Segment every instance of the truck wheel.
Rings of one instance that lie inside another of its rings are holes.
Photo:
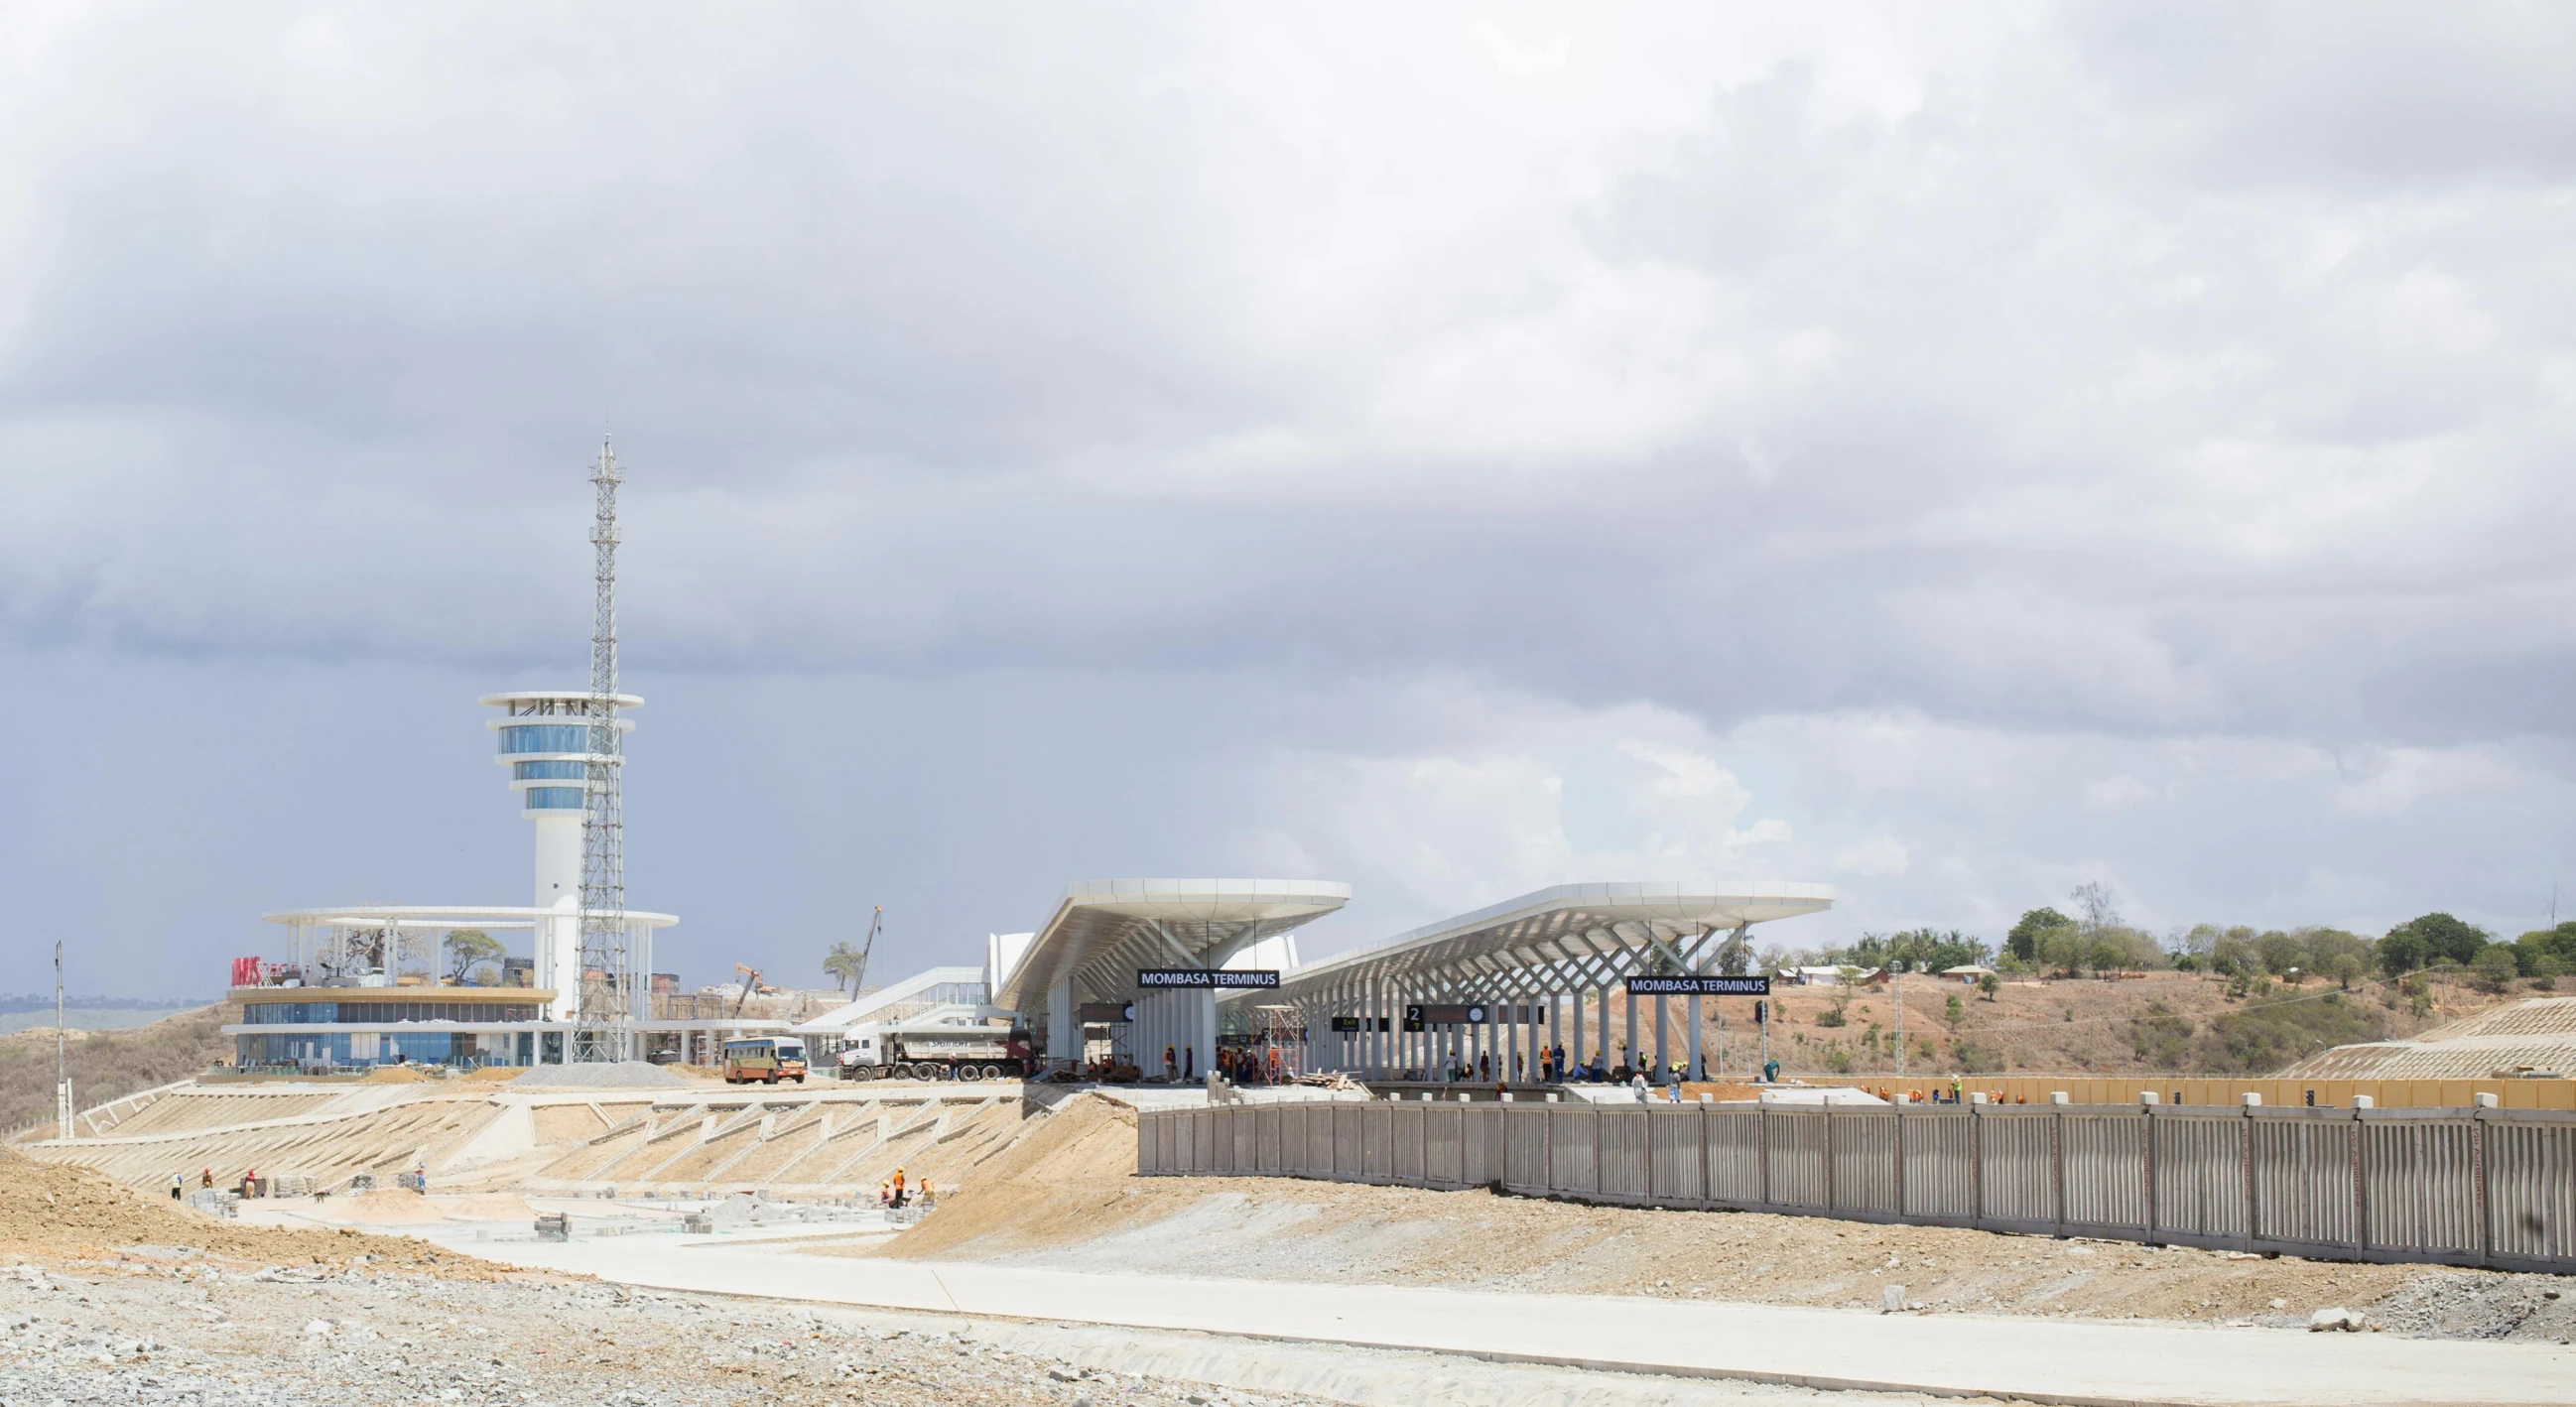
[[[910,1067],[909,1075],[911,1079],[926,1081],[936,1078],[935,1068],[927,1063],[917,1063]]]
[[[976,1081],[981,1078],[980,1073],[974,1066],[969,1065],[957,1067],[957,1077],[968,1082]]]
[[[982,1077],[987,1080],[994,1080],[1004,1078],[1005,1072],[1001,1066],[988,1064],[982,1068]]]
[[[766,1086],[773,1086],[778,1082],[779,1076],[773,1072],[764,1076],[760,1081]]]

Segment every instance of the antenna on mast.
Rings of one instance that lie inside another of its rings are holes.
[[[622,473],[606,432],[590,477],[597,493],[592,539],[595,549],[595,600],[591,666],[581,888],[581,985],[571,1058],[577,1062],[619,1061],[631,1058],[636,983],[625,913],[622,848],[622,746],[617,721],[618,665],[614,556],[620,539],[615,504]]]

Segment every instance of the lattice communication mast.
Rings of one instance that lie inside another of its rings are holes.
[[[623,473],[605,436],[592,470],[596,507],[592,539],[595,549],[595,609],[587,722],[589,730],[580,904],[582,988],[574,1020],[573,1061],[621,1061],[631,1057],[635,988],[625,910],[622,845],[622,749],[617,721],[618,659],[615,599],[615,559],[619,536],[615,501]]]

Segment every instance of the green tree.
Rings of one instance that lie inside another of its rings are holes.
[[[2044,906],[2025,912],[2008,932],[2005,945],[2010,955],[2026,963],[2042,962],[2039,952],[2039,935],[2048,930],[2073,928],[2076,921],[2051,907]]]
[[[507,953],[504,944],[478,929],[452,929],[443,937],[442,946],[448,960],[448,981],[453,985],[464,985],[473,969],[484,963],[498,961]]]
[[[1977,986],[1982,999],[1989,1002],[1996,1001],[2002,984],[1999,975],[1993,972],[1980,975]]]
[[[1946,1022],[1954,1031],[1964,1019],[1965,1008],[1959,996],[1954,994],[1946,996],[1943,1017]]]
[[[2426,944],[2410,924],[2402,924],[2390,930],[2378,943],[2376,953],[2381,969],[2392,977],[2399,977],[2422,968],[2427,960]]]
[[[2400,926],[2422,943],[2421,963],[2427,965],[2445,958],[2464,966],[2471,964],[2490,939],[2483,931],[2445,912],[2435,912],[2411,920]]]
[[[861,951],[848,942],[835,942],[821,965],[823,973],[834,978],[838,989],[847,991],[863,976],[864,960]]]
[[[2494,944],[2486,947],[2475,956],[2470,965],[2485,985],[2492,991],[2503,992],[2508,983],[2520,974],[2513,946],[2504,944]]]
[[[2527,977],[2558,976],[2576,966],[2576,920],[2550,929],[2535,930],[2521,935],[2513,944],[2522,975]],[[2544,962],[2555,962],[2554,970],[2544,972],[2539,965]]]

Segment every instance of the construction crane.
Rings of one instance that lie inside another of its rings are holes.
[[[856,969],[851,982],[851,989],[854,995],[864,990],[864,977],[873,944],[882,927],[882,906],[875,906],[870,927],[863,944]]]
[[[737,963],[734,969],[745,976],[744,984],[731,1015],[736,1017],[740,1016],[748,998],[759,985],[761,973],[745,965]]]

